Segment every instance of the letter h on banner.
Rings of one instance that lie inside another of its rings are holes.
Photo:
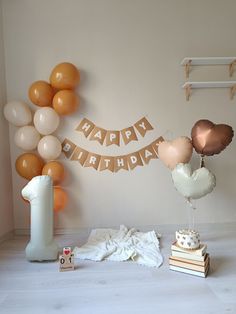
[[[78,131],[84,133],[85,137],[89,137],[87,136],[91,133],[95,126],[91,121],[85,118],[80,122],[80,123],[78,127],[75,129]]]

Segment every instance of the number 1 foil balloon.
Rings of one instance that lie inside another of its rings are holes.
[[[193,171],[190,164],[179,163],[172,172],[172,178],[174,185],[178,192],[186,198],[197,199],[201,198],[208,194],[212,192],[216,185],[216,180],[215,175],[210,172],[207,168],[203,167]]]

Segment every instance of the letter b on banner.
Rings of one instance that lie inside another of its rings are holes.
[[[65,139],[62,144],[62,150],[67,158],[70,158],[76,147],[76,145],[74,143],[67,139]]]

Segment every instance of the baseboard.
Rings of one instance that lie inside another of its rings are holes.
[[[196,224],[195,229],[196,230],[201,233],[206,233],[218,231],[224,231],[228,232],[235,231],[236,227],[236,222],[226,222],[224,223],[204,223]],[[134,227],[139,230],[145,232],[152,230],[154,230],[159,233],[163,235],[168,234],[175,234],[175,230],[186,228],[186,224],[165,224],[163,225],[159,225],[137,226],[127,226],[130,227]],[[54,235],[76,235],[84,237],[88,236],[93,228],[104,228],[101,226],[96,226],[89,228],[78,228],[74,229],[68,228],[58,228],[54,229]],[[30,229],[15,229],[14,234],[21,236],[25,235],[30,236]],[[119,226],[110,226],[110,228],[119,229]]]
[[[90,228],[80,228],[76,229],[64,228],[57,228],[55,229],[54,230],[54,234],[57,235],[65,235],[76,234],[86,236],[90,233],[92,229]],[[16,229],[14,230],[14,234],[18,236],[29,236],[30,234],[30,229],[26,229],[26,228],[24,229]]]
[[[6,233],[1,236],[0,237],[0,244],[8,240],[13,238],[14,236],[14,230],[10,231]]]

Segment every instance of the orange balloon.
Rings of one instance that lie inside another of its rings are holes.
[[[41,175],[44,164],[43,160],[38,156],[32,153],[24,153],[18,157],[15,163],[15,166],[16,170],[20,176],[28,180],[30,180],[34,177],[40,175]]]
[[[53,100],[53,107],[58,114],[61,115],[67,115],[73,113],[77,108],[79,104],[79,98],[75,92],[70,90],[62,90],[58,92],[57,92],[54,97]]]
[[[42,175],[47,175],[51,176],[52,180],[53,180],[53,184],[56,185],[60,183],[64,178],[65,174],[64,167],[60,162],[56,161],[52,161],[50,162],[49,162],[44,166],[42,171]]]
[[[72,89],[76,88],[79,83],[80,79],[80,75],[79,71],[73,64],[66,62],[57,65],[52,71],[50,77],[50,82],[53,87],[61,90],[62,89]]]
[[[64,209],[67,204],[68,200],[68,197],[66,192],[61,187],[57,186],[55,187],[54,188],[54,211],[58,212],[59,211]]]
[[[36,81],[30,86],[28,94],[31,101],[36,105],[41,107],[48,106],[52,106],[52,100],[55,93],[54,90],[50,84],[45,81]]]

